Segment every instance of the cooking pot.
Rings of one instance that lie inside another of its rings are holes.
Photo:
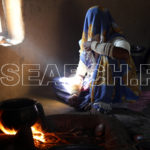
[[[12,99],[6,100],[0,103],[0,120],[2,124],[6,127],[10,129],[14,129],[17,130],[25,126],[27,127],[31,127],[37,120],[39,114],[38,107],[37,107],[39,103],[34,100],[27,98],[21,98],[17,99]]]

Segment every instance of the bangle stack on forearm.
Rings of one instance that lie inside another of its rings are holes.
[[[114,47],[112,43],[101,43],[101,44],[96,41],[93,41],[91,45],[91,49],[97,53],[101,55],[105,55],[109,57],[113,58],[113,49]]]

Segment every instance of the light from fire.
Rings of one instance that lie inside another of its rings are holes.
[[[35,125],[31,127],[31,128],[33,135],[34,140],[37,140],[44,143],[46,141],[45,138],[44,133],[41,128],[40,124],[36,123]]]
[[[31,127],[32,132],[33,136],[33,139],[36,140],[37,140],[44,143],[46,141],[45,138],[44,133],[41,128],[40,124],[37,123]],[[18,132],[14,129],[9,129],[4,126],[0,120],[0,130],[7,135],[16,135],[17,133]]]
[[[0,130],[4,133],[8,135],[16,135],[17,131],[13,129],[9,129],[3,126],[3,125],[0,120]]]

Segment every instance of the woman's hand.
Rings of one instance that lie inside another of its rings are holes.
[[[84,43],[84,49],[87,51],[91,51],[91,46],[92,42],[90,41],[88,41]]]

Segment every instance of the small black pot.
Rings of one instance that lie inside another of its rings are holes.
[[[17,99],[12,99],[4,101],[0,103],[0,111],[1,113],[0,120],[4,126],[10,129],[14,129],[17,130],[25,126],[28,127],[30,127],[37,121],[39,112],[38,111],[37,104],[39,104],[35,101],[31,99],[25,98],[21,98]]]

